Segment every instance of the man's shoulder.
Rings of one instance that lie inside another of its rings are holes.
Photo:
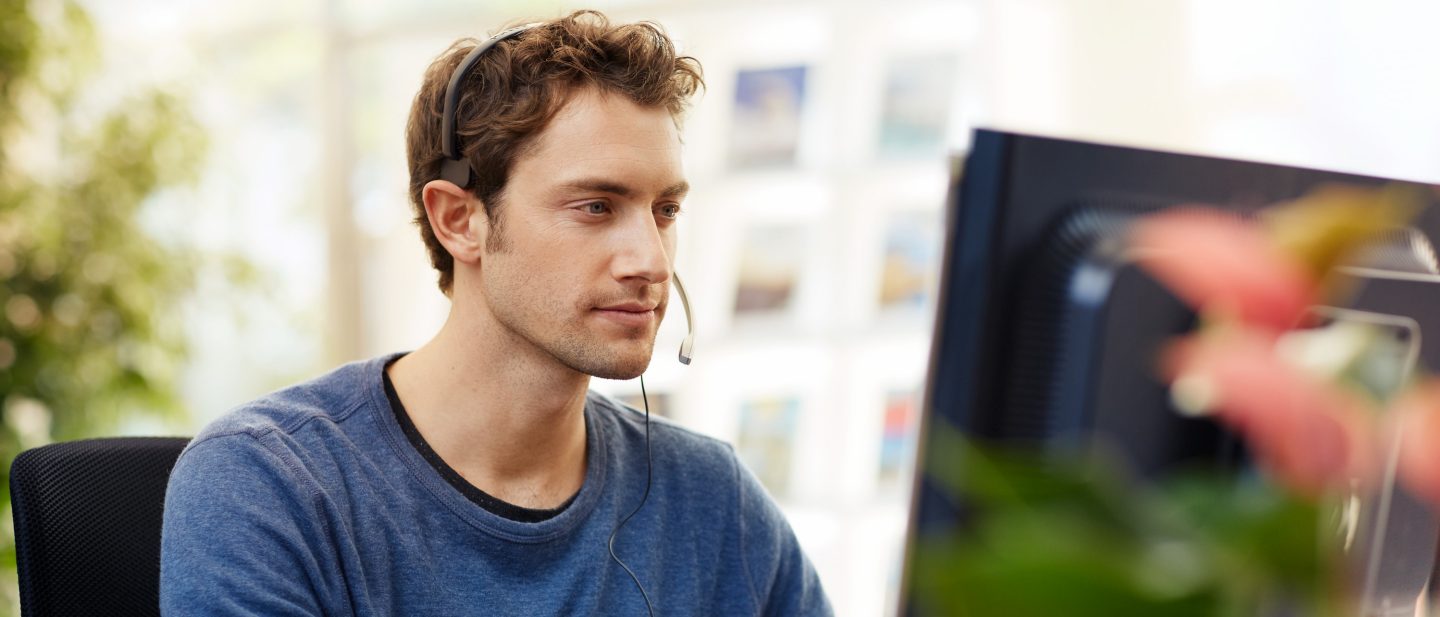
[[[379,372],[387,357],[377,357],[340,366],[320,376],[270,393],[232,409],[205,426],[196,436],[191,445],[230,435],[247,435],[257,438],[273,433],[293,436],[314,421],[341,422],[369,403],[379,387]]]

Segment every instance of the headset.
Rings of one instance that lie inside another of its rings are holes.
[[[463,82],[467,79],[485,53],[497,44],[543,24],[536,22],[513,27],[500,32],[478,45],[470,51],[453,72],[446,88],[442,121],[442,153],[445,157],[441,169],[441,178],[455,184],[463,189],[468,189],[473,179],[473,173],[469,163],[460,150],[457,115]],[[678,274],[672,271],[672,278],[686,317],[687,334],[682,341],[678,356],[682,364],[689,365],[693,357],[694,330],[691,308],[685,288]]]
[[[480,44],[470,51],[453,72],[447,86],[442,119],[442,152],[445,157],[441,169],[441,179],[451,182],[467,190],[473,179],[473,170],[461,151],[457,123],[458,105],[463,83],[474,69],[481,57],[493,46],[543,24],[530,23],[503,30]],[[640,382],[645,409],[645,435],[647,454],[647,479],[645,491],[639,503],[613,530],[607,544],[610,557],[627,572],[644,598],[647,610],[652,617],[654,613],[648,594],[636,575],[615,553],[614,544],[619,531],[644,505],[648,499],[653,475],[653,465],[649,434],[649,407],[642,374]],[[687,335],[682,341],[679,352],[679,362],[689,366],[693,357],[694,330],[690,303],[678,273],[671,272],[686,318]]]

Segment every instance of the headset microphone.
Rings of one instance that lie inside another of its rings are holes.
[[[685,289],[678,273],[672,273],[673,279],[685,313],[687,325],[687,334],[680,345],[679,360],[682,364],[689,365],[693,357],[693,350],[694,330],[691,309]]]

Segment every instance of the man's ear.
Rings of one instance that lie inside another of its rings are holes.
[[[484,244],[488,236],[488,217],[482,212],[483,207],[473,195],[451,182],[444,180],[432,180],[423,187],[422,197],[431,230],[455,261],[470,264],[477,263],[484,250]]]

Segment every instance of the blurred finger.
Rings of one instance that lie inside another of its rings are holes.
[[[1180,380],[1190,380],[1208,390],[1205,403],[1217,420],[1242,434],[1264,466],[1284,483],[1303,492],[1317,494],[1329,488],[1346,486],[1353,479],[1369,480],[1374,474],[1375,443],[1366,403],[1358,396],[1289,364],[1274,353],[1273,339],[1267,332],[1230,329],[1222,333],[1195,336],[1172,348],[1164,360],[1169,374]]]
[[[1304,268],[1276,248],[1259,226],[1242,221],[1229,214],[1198,208],[1168,210],[1145,217],[1132,228],[1129,240],[1133,254],[1139,265],[1193,308],[1203,311],[1225,311],[1247,323],[1274,330],[1291,328],[1307,308],[1314,303],[1316,283]]]
[[[1407,489],[1420,496],[1434,507],[1440,508],[1440,380],[1433,378],[1418,387],[1413,388],[1400,398],[1393,407],[1391,416],[1394,429],[1400,431],[1399,454],[1399,477]]]

